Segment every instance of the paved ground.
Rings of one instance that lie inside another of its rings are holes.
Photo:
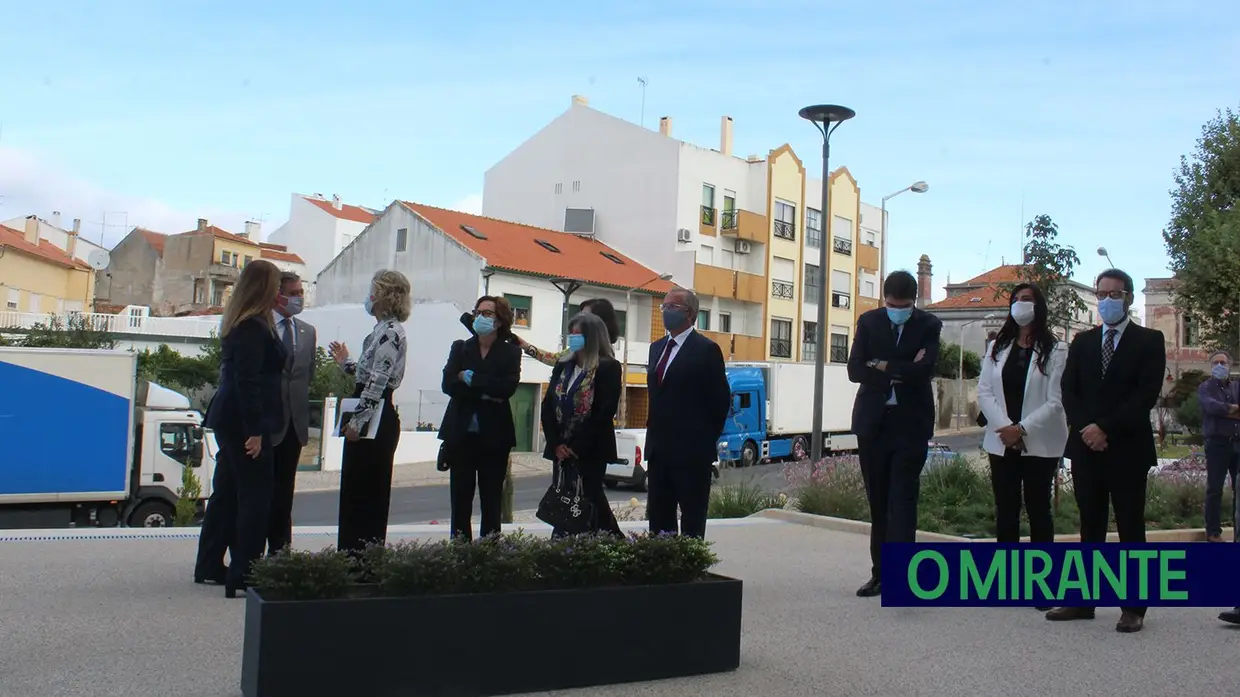
[[[1049,624],[1031,609],[883,609],[877,599],[857,599],[853,594],[867,566],[864,536],[791,524],[749,520],[711,525],[710,534],[724,560],[719,571],[745,580],[745,619],[741,669],[738,673],[564,693],[600,697],[614,695],[834,697],[1082,695],[1110,696],[1234,694],[1240,678],[1240,632],[1214,621],[1215,609],[1152,609],[1144,633],[1123,636],[1112,630],[1118,611],[1102,610],[1096,622]],[[0,568],[6,570],[0,607],[0,696],[93,697],[104,695],[218,697],[237,696],[244,602],[224,600],[220,589],[190,583],[194,541],[181,531],[97,531],[99,539],[54,539],[73,534],[54,532],[0,535]],[[295,536],[298,546],[317,549],[331,542],[329,531],[302,530]],[[518,642],[521,629],[505,627],[495,633]],[[631,627],[617,627],[640,641],[640,618]],[[322,647],[320,663],[330,663],[331,642]],[[113,539],[129,532],[146,538]]]

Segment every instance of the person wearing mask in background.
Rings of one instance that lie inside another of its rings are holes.
[[[1048,326],[1048,306],[1045,296],[1035,284],[1021,283],[1009,294],[1010,314],[984,358],[978,386],[978,402],[988,424],[982,443],[989,457],[991,480],[995,498],[996,538],[999,543],[1010,544],[1019,543],[1022,493],[1030,527],[1030,542],[1049,543],[1054,541],[1052,502],[1053,481],[1069,434],[1062,404],[1060,386],[1067,355],[1067,346],[1056,338]]]
[[[272,554],[289,546],[292,538],[292,513],[296,475],[302,449],[308,439],[309,419],[309,388],[314,369],[317,335],[314,326],[295,318],[304,308],[304,289],[299,276],[292,272],[282,272],[280,280],[280,295],[273,316],[277,335],[284,346],[286,358],[282,380],[282,423],[271,436],[274,449],[274,487],[267,538],[267,553]]]
[[[613,421],[619,405],[621,390],[621,368],[612,351],[606,326],[602,317],[583,311],[569,322],[568,353],[554,366],[541,407],[541,423],[546,443],[543,457],[554,462],[553,478],[558,476],[560,467],[571,463],[580,477],[583,496],[594,505],[595,516],[591,526],[592,533],[602,531],[623,536],[606,495],[603,478],[608,463],[616,460],[616,442]],[[557,530],[552,535],[563,534]]]
[[[1237,451],[1240,441],[1240,383],[1231,379],[1231,357],[1226,351],[1216,351],[1210,356],[1211,376],[1202,382],[1198,389],[1199,402],[1202,415],[1202,431],[1207,467],[1206,497],[1204,511],[1207,542],[1223,542],[1221,505],[1224,486],[1230,478],[1234,497],[1239,457]],[[1234,531],[1233,539],[1240,539],[1240,531]]]
[[[1102,326],[1077,334],[1070,346],[1062,381],[1062,401],[1069,428],[1065,454],[1071,461],[1073,488],[1080,513],[1080,538],[1082,543],[1103,543],[1107,541],[1110,505],[1113,509],[1120,543],[1144,543],[1146,539],[1145,503],[1148,473],[1158,462],[1150,415],[1158,400],[1167,364],[1163,333],[1131,322],[1129,312],[1135,292],[1132,278],[1120,269],[1107,269],[1097,277],[1095,286]],[[1060,607],[1047,612],[1046,618],[1053,621],[1088,620],[1095,618],[1094,607]],[[1140,632],[1146,608],[1124,607],[1115,629],[1122,633]]]
[[[621,337],[617,315],[610,301],[602,298],[597,298],[584,301],[579,305],[579,312],[593,314],[603,320],[607,330],[608,345],[615,345]],[[514,334],[513,338],[525,354],[542,363],[554,367],[566,357],[571,355],[572,351],[567,348],[557,353],[542,350],[530,344]]]
[[[860,316],[847,366],[850,381],[859,384],[852,413],[852,429],[858,438],[859,458],[871,514],[870,552],[872,567],[869,580],[856,592],[861,598],[881,595],[881,553],[884,542],[914,542],[917,527],[920,480],[934,428],[934,398],[932,382],[938,359],[942,322],[933,315],[916,308],[917,282],[908,271],[891,272],[883,283],[885,307],[871,310]]]
[[[513,316],[510,304],[503,297],[483,296],[475,303],[472,338],[453,342],[443,371],[442,390],[450,398],[438,435],[444,443],[450,474],[451,534],[455,540],[472,540],[472,515],[475,490],[480,498],[481,517],[480,536],[485,537],[501,532],[503,489],[510,451],[517,444],[510,401],[520,383],[521,349],[510,340]]]
[[[220,321],[221,350],[219,388],[204,418],[204,426],[214,431],[219,448],[211,493],[201,529],[194,582],[224,584],[226,597],[233,598],[244,589],[252,562],[263,554],[269,526],[274,476],[274,451],[271,435],[282,427],[281,381],[287,356],[275,332],[272,313],[280,294],[280,270],[271,262],[255,260],[244,267]],[[228,549],[231,564],[223,567],[224,549]]]
[[[705,535],[713,465],[717,457],[717,444],[731,407],[730,387],[727,378],[725,362],[719,345],[693,330],[699,311],[699,300],[691,290],[676,288],[666,294],[661,309],[664,326],[669,334],[650,346],[648,365],[655,367],[647,375],[649,400],[646,446],[648,498],[647,511],[650,532],[678,534],[701,538]]]
[[[376,319],[372,331],[363,341],[360,358],[356,362],[349,360],[349,352],[344,344],[332,342],[329,347],[332,357],[355,381],[354,397],[360,400],[353,414],[341,415],[344,439],[339,498],[338,548],[357,557],[368,545],[386,543],[394,455],[400,438],[401,423],[392,397],[403,381],[407,357],[407,341],[403,323],[408,320],[412,309],[411,285],[406,276],[394,270],[380,270],[372,277],[370,293],[364,303],[365,311]],[[376,417],[378,421],[373,438],[363,438]]]

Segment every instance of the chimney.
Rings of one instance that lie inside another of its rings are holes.
[[[260,241],[260,234],[261,224],[256,221],[246,221],[244,226],[245,230],[242,236],[253,241]]]
[[[721,137],[720,152],[726,156],[730,156],[732,152],[733,130],[733,119],[729,116],[723,116],[721,120]]]
[[[39,237],[39,221],[36,215],[30,215],[25,218],[24,225],[24,236],[27,243],[34,245],[38,245]]]
[[[80,218],[73,219],[72,234],[79,234],[80,232],[81,221]]]
[[[671,117],[665,116],[660,118],[659,123],[659,133],[667,137],[671,137],[672,133],[672,121]]]
[[[336,210],[342,210],[342,203],[340,197],[337,195],[332,195],[332,207]]]
[[[75,256],[76,248],[78,237],[76,232],[68,232],[65,252],[71,258]]]
[[[571,101],[571,106],[588,106],[589,103],[587,98],[585,96],[577,95],[573,95]]]
[[[53,211],[49,222],[53,227],[60,228],[61,226],[61,215],[60,211]]]
[[[197,221],[197,225],[196,232],[202,232],[206,231],[209,226],[208,220],[204,218],[198,218]]]
[[[918,295],[916,305],[919,308],[923,308],[930,303],[931,299],[932,283],[932,265],[929,256],[924,254],[920,258],[917,267],[917,291]]]

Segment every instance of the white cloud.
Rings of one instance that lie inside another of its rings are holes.
[[[33,214],[48,219],[54,210],[61,213],[62,225],[68,227],[75,218],[81,218],[83,238],[99,243],[101,236],[104,246],[110,248],[126,235],[129,229],[138,226],[165,233],[180,233],[194,228],[198,217],[206,217],[214,224],[227,230],[242,230],[249,216],[211,208],[191,212],[181,211],[166,203],[147,197],[109,190],[75,176],[27,151],[0,147],[0,221]]]
[[[458,211],[477,215],[481,215],[483,196],[479,193],[471,194],[452,204],[450,208]]]

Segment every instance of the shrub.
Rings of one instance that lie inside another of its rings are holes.
[[[784,502],[779,495],[768,491],[760,486],[750,482],[715,486],[711,491],[708,510],[708,518],[743,518],[767,509],[784,507]]]
[[[311,552],[286,549],[256,561],[252,565],[248,582],[259,589],[266,599],[291,601],[331,599],[345,596],[353,582],[353,573],[356,568],[354,560],[343,552],[329,548],[317,552]]]
[[[183,464],[181,487],[177,489],[178,498],[175,504],[173,522],[175,526],[190,526],[194,524],[197,518],[198,502],[201,496],[201,485],[191,466]]]
[[[862,473],[857,456],[838,456],[827,458],[818,463],[800,463],[787,465],[784,469],[785,478],[791,486],[794,510],[805,513],[865,521],[869,521],[869,510]]]

